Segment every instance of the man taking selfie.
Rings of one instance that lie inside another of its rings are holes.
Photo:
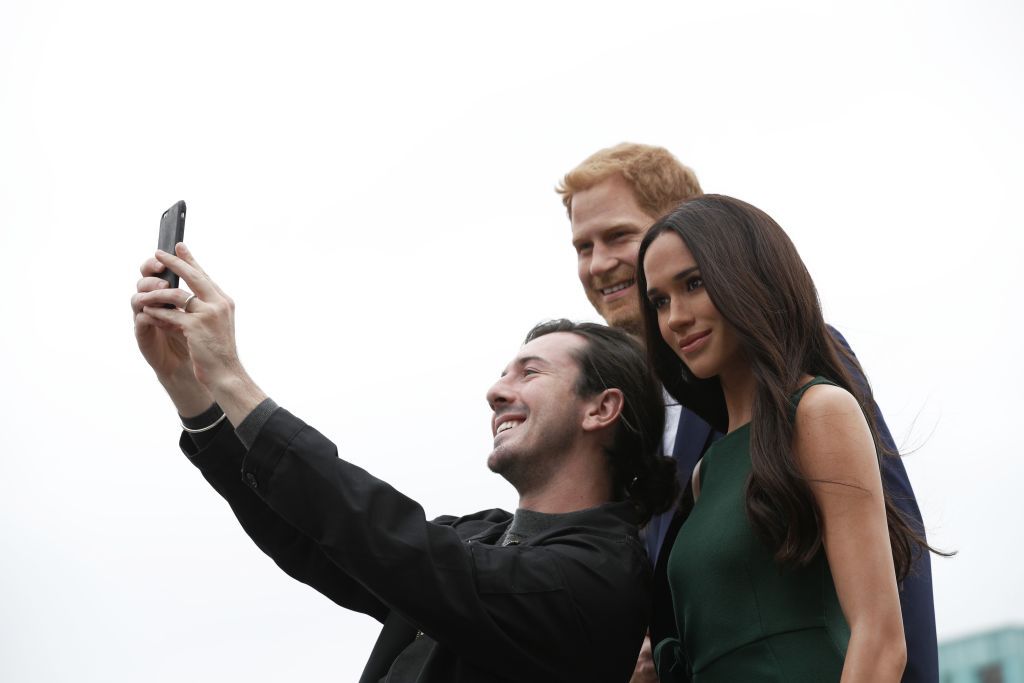
[[[161,251],[145,262],[132,304],[138,345],[183,419],[181,449],[231,508],[248,535],[285,571],[345,607],[372,616],[384,624],[360,683],[420,681],[626,681],[633,669],[648,619],[650,567],[637,537],[637,526],[669,506],[675,492],[674,464],[657,454],[665,416],[661,393],[636,342],[625,333],[598,324],[555,321],[537,326],[487,393],[494,444],[486,464],[516,487],[520,504],[514,515],[497,509],[428,521],[420,505],[338,456],[334,443],[268,398],[241,367],[234,339],[234,303],[203,271],[182,243],[174,255]],[[178,274],[194,293],[178,289],[156,276],[168,269]]]

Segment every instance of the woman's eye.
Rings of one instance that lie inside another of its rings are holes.
[[[665,307],[668,303],[667,297],[655,297],[650,300],[651,305],[655,310],[659,310]]]
[[[687,281],[686,286],[688,293],[703,286],[703,281],[701,277],[695,276]]]

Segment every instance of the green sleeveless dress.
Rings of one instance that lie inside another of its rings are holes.
[[[654,658],[662,681],[691,681],[695,683],[756,682],[816,683],[840,680],[850,630],[842,613],[824,550],[807,566],[796,570],[780,571],[766,545],[759,540],[745,513],[745,489],[751,469],[749,423],[724,436],[709,448],[700,467],[700,495],[690,515],[678,533],[667,564],[668,579],[671,587],[678,637],[657,643]],[[793,408],[811,385],[833,383],[817,376],[792,397]]]

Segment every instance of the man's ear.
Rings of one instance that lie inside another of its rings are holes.
[[[588,400],[582,426],[585,432],[598,431],[613,424],[621,415],[624,405],[624,397],[622,391],[616,388],[610,388],[603,391]]]

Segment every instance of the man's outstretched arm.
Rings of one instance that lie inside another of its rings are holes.
[[[187,454],[197,456],[202,448],[216,441],[224,444],[215,460],[197,462],[207,479],[229,503],[242,525],[259,547],[269,554],[289,574],[347,608],[362,612],[383,621],[387,614],[387,608],[328,559],[316,544],[282,520],[239,480],[240,463],[245,451],[229,424],[223,422],[192,436],[182,434],[181,446]],[[197,378],[188,342],[181,327],[154,316],[144,309],[154,310],[150,293],[159,292],[165,303],[182,306],[189,296],[188,292],[169,288],[166,281],[155,276],[167,267],[154,257],[142,265],[136,293],[132,298],[136,337],[140,350],[171,399],[183,421],[196,428],[212,425],[224,415],[210,391]]]
[[[638,547],[626,531],[614,534],[591,528],[552,546],[497,548],[484,544],[464,543],[452,527],[428,522],[418,504],[339,457],[333,443],[282,409],[275,411],[241,461],[241,481],[283,520],[317,545],[334,564],[435,640],[456,651],[465,660],[486,669],[515,660],[516,670],[531,680],[565,680],[583,675],[590,680],[624,680],[633,668],[646,617],[646,568]],[[161,324],[180,330],[188,346],[197,379],[223,408],[232,424],[238,426],[265,396],[240,366],[234,344],[233,303],[205,274],[181,245],[176,256],[158,252],[157,259],[180,275],[198,297],[186,308],[180,292],[158,290],[141,295],[142,312]]]

